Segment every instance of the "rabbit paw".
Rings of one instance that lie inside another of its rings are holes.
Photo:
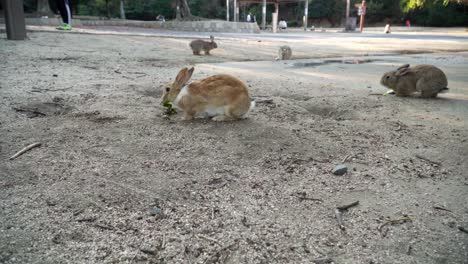
[[[224,115],[219,115],[217,116],[212,117],[212,120],[215,121],[220,122],[229,120],[231,119]]]
[[[194,116],[192,115],[187,115],[187,114],[181,119],[184,121],[190,121],[194,119]]]

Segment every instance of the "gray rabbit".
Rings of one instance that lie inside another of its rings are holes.
[[[286,46],[281,46],[278,51],[278,57],[275,59],[280,60],[287,60],[291,59],[292,55],[292,49],[288,46],[284,45]]]
[[[448,90],[447,86],[448,82],[446,76],[442,70],[432,65],[427,65],[425,64],[412,67],[408,64],[406,64],[393,71],[387,72],[381,78],[381,84],[393,90],[397,96],[408,96],[414,94],[412,93],[420,92],[422,97],[427,98],[436,97],[438,93]]]
[[[214,41],[214,37],[212,36],[210,36],[211,41],[209,42],[201,39],[197,39],[190,42],[189,46],[190,46],[193,52],[193,55],[200,55],[200,53],[203,49],[205,55],[210,55],[210,50],[217,48],[217,44]]]

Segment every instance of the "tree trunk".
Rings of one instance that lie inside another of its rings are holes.
[[[109,6],[109,0],[106,0],[106,4],[107,16],[109,18],[111,18]]]
[[[44,16],[50,16],[54,14],[52,12],[49,5],[49,1],[47,0],[38,0],[37,3],[37,11],[39,15]]]
[[[228,21],[230,21],[229,10],[229,0],[226,0],[226,21],[230,22]]]
[[[120,18],[122,19],[126,19],[124,5],[124,0],[120,0]]]
[[[192,16],[189,6],[187,2],[187,0],[177,0],[177,2],[178,12],[180,13],[180,17],[183,21],[185,19],[190,19]]]
[[[350,14],[350,0],[347,0],[346,7],[346,21],[348,21]]]
[[[261,26],[264,31],[266,28],[266,0],[263,0],[262,3],[262,21]]]
[[[181,19],[181,14],[179,5],[177,5],[176,8],[176,20],[181,20],[182,18]]]

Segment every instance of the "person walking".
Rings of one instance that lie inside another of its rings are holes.
[[[56,3],[61,16],[63,21],[63,23],[56,28],[59,30],[71,30],[72,28],[72,17],[70,5],[69,0],[56,0]]]
[[[278,24],[278,27],[282,30],[286,30],[287,28],[287,23],[285,19],[283,18],[281,18]]]
[[[250,12],[249,12],[247,16],[246,21],[250,23],[251,21],[252,23],[252,16]]]

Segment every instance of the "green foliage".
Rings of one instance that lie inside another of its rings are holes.
[[[225,0],[189,0],[188,2],[192,15],[201,17],[212,18],[217,18],[221,19],[225,18],[226,15]]]
[[[163,15],[167,19],[171,19],[175,17],[175,12],[172,6],[172,0],[133,0],[129,1],[127,0],[125,5],[126,15],[128,19],[149,20],[155,20],[156,16]]]
[[[175,108],[174,108],[172,103],[170,101],[166,100],[161,104],[165,107],[165,111],[164,114],[168,116],[170,116],[176,114],[177,114],[177,112]]]
[[[28,13],[30,13],[35,12],[37,8],[36,9],[37,4],[37,0],[23,0],[24,11]]]
[[[468,0],[400,0],[401,5],[403,9],[403,11],[408,12],[415,9],[426,8],[434,7],[436,5],[442,6],[441,5],[447,6],[451,4],[468,5]]]
[[[97,16],[101,15],[105,16],[105,14],[100,14],[100,13],[97,8],[96,3],[96,1],[92,0],[80,0],[82,1],[78,1],[78,3],[76,7],[75,8],[75,13],[80,15],[93,16]]]
[[[452,3],[445,5],[443,1],[435,2],[428,1],[424,5],[414,9],[409,9],[406,14],[408,19],[412,20],[415,24],[423,26],[452,26],[459,25],[468,26],[468,11],[466,7],[460,4]]]
[[[367,7],[366,18],[368,22],[372,23],[383,22],[383,21],[388,22],[397,22],[402,16],[402,12],[400,6],[398,2],[393,0],[371,0],[367,2]]]
[[[409,19],[413,25],[432,26],[468,26],[468,0],[367,0],[367,10],[366,19],[368,23],[391,22],[401,22],[401,19]],[[175,18],[175,0],[125,0],[125,11],[128,19],[147,20],[154,20],[159,13],[167,19]],[[327,20],[334,26],[341,26],[345,16],[346,0],[309,0],[309,19],[322,20]],[[120,16],[120,0],[75,0],[71,1],[73,13],[77,15],[84,15],[116,18]],[[193,15],[212,19],[225,19],[225,0],[187,0]],[[289,25],[301,26],[304,13],[304,2],[281,4],[281,10],[288,10],[286,18]],[[247,9],[241,8],[240,16],[243,21],[246,15],[243,11],[250,12],[257,17],[257,23],[261,23],[261,4],[250,4]],[[25,12],[34,13],[37,9],[37,0],[23,0]],[[361,0],[351,0],[350,16],[358,16],[354,4],[363,2]],[[267,7],[267,23],[271,23],[271,14],[274,10],[274,6],[270,4]],[[49,0],[51,9],[55,11],[55,1]],[[232,4],[231,6],[231,18],[232,16]]]
[[[261,25],[262,19],[262,5],[260,4],[252,4],[247,11],[248,12],[249,12],[254,16],[256,17],[257,24]],[[267,24],[272,22],[272,14],[275,10],[273,5],[267,5],[267,9],[266,10],[267,14],[266,19]]]

